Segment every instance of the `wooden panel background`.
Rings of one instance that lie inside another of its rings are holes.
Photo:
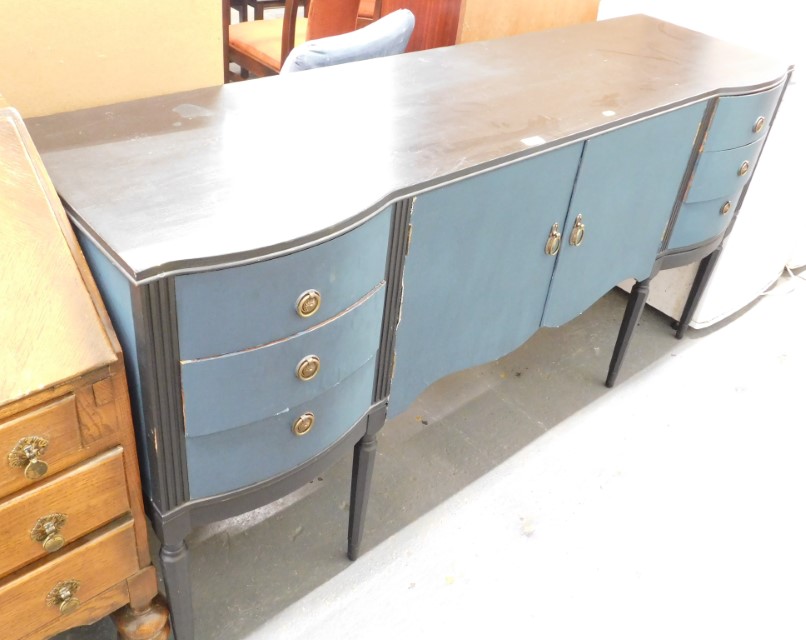
[[[495,38],[529,32],[568,26],[579,23],[597,20],[599,0],[506,0],[502,2],[487,0],[464,0],[458,27],[457,42],[469,42]]]

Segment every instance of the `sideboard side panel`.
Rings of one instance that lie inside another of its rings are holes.
[[[447,374],[503,356],[522,344],[538,327],[555,259],[543,250],[553,223],[562,223],[567,211],[583,145],[576,144],[449,185],[416,197],[412,210],[408,254],[404,263],[402,303],[395,347],[395,360],[391,385],[390,416],[399,413],[428,385]]]
[[[133,314],[132,285],[85,235],[77,230],[77,237],[101,293],[121,345],[129,387],[138,453],[138,458],[143,478],[142,486],[147,496],[152,497],[152,488],[149,480],[153,453],[141,427],[144,423],[144,409],[141,379],[136,344],[136,334]]]

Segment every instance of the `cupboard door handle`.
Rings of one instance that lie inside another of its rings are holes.
[[[49,444],[48,440],[39,436],[28,436],[19,440],[7,457],[8,464],[12,467],[19,467],[24,468],[24,473],[25,477],[31,480],[36,480],[44,476],[48,470],[48,464],[44,461],[39,459],[45,452]]]
[[[570,246],[578,246],[583,242],[585,230],[585,225],[582,221],[582,214],[578,214],[571,232],[569,239]]]
[[[555,222],[552,227],[545,246],[545,253],[550,256],[556,255],[559,251],[561,239],[561,234],[559,230],[559,224]]]

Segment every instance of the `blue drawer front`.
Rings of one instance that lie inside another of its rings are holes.
[[[750,178],[764,142],[760,140],[750,145],[724,151],[706,152],[702,154],[697,164],[692,182],[685,198],[685,202],[701,202],[725,197],[730,194],[740,191]],[[741,176],[740,168],[744,162],[748,162],[748,170]]]
[[[677,249],[701,243],[722,233],[727,227],[734,214],[734,210],[739,194],[735,194],[732,198],[721,198],[709,201],[683,204],[680,211],[667,249]],[[730,209],[725,213],[721,213],[726,202],[730,202]]]
[[[291,338],[260,348],[199,361],[182,362],[181,369],[186,434],[190,436],[200,436],[236,428],[285,411],[290,407],[317,396],[350,375],[375,356],[379,346],[385,287],[381,286],[357,306],[323,324]],[[302,381],[296,375],[297,364],[308,355],[316,355],[321,361],[319,373],[312,380]]]
[[[719,98],[715,115],[708,132],[705,144],[705,151],[717,151],[731,149],[749,144],[761,139],[766,135],[770,122],[783,89],[783,84],[777,87],[760,93]],[[754,131],[755,124],[760,117],[764,118],[764,124],[758,131]]]
[[[201,437],[187,437],[186,445],[190,498],[197,499],[231,491],[263,481],[288,471],[324,451],[332,445],[362,418],[371,405],[375,366],[374,358],[352,375],[320,396],[276,416],[252,423],[238,429]],[[307,412],[315,413],[315,424],[305,436],[295,436],[291,428],[297,417]]]
[[[176,294],[180,355],[183,360],[202,358],[230,353],[266,344],[299,333],[343,311],[369,292],[384,279],[391,209],[386,209],[369,221],[335,239],[296,253],[258,263],[209,272],[176,277]],[[304,319],[297,314],[296,305],[299,296],[310,288],[319,291],[322,297],[321,308],[312,316]]]

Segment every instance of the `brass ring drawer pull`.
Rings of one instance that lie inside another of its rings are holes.
[[[584,238],[585,226],[581,219],[583,219],[582,214],[578,214],[577,216],[569,238],[569,243],[573,246],[579,246],[582,242]]]
[[[753,128],[753,133],[757,133],[761,132],[765,125],[765,118],[761,115],[755,122]]]
[[[30,538],[36,542],[41,543],[44,550],[49,553],[57,551],[63,547],[65,543],[65,539],[60,532],[66,523],[68,517],[64,514],[59,513],[55,513],[39,518],[31,531]]]
[[[746,159],[740,166],[738,173],[739,176],[744,176],[749,171],[750,167],[750,163]]]
[[[15,468],[24,468],[24,473],[25,477],[31,480],[36,480],[44,476],[48,470],[48,464],[44,461],[39,459],[45,452],[49,443],[47,439],[37,436],[28,436],[19,440],[7,457],[8,465]]]
[[[725,215],[730,212],[732,205],[731,201],[726,201],[722,206],[720,210],[721,215]]]
[[[318,374],[321,364],[319,357],[315,355],[309,355],[302,359],[298,364],[296,368],[296,374],[299,379],[303,381],[310,381]]]
[[[77,580],[73,579],[71,580],[61,581],[54,586],[46,596],[46,602],[48,606],[54,606],[58,607],[62,615],[66,615],[75,611],[79,608],[80,603],[76,595],[81,583]]]
[[[313,316],[319,309],[321,305],[321,295],[319,291],[313,289],[309,289],[301,294],[297,300],[296,305],[296,309],[299,316],[303,318],[307,318]]]
[[[553,256],[557,254],[560,248],[561,236],[558,223],[554,222],[545,246],[545,253],[550,256]]]
[[[303,436],[310,432],[315,423],[315,415],[311,412],[306,412],[299,416],[293,423],[292,428],[293,433],[297,436]]]

